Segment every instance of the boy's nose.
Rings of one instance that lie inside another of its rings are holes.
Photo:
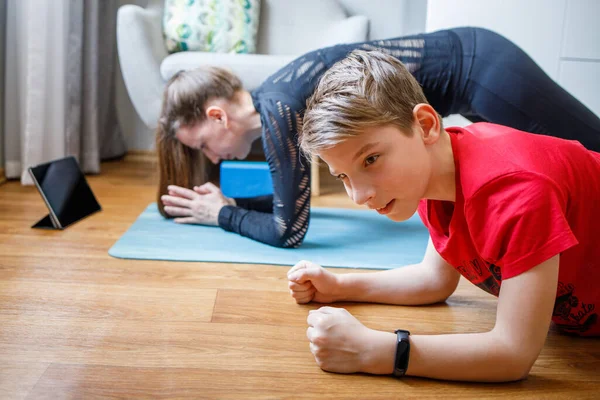
[[[355,203],[359,205],[363,205],[365,204],[374,197],[374,191],[370,188],[359,188],[353,187],[352,194],[352,199]]]

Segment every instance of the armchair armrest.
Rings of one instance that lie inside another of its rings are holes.
[[[117,16],[117,44],[119,60],[125,85],[134,107],[143,122],[151,129],[156,128],[161,106],[163,89],[165,84],[160,74],[160,64],[167,54],[162,37],[161,18],[162,13],[160,7],[152,7],[144,8],[134,5],[125,5],[119,8]]]

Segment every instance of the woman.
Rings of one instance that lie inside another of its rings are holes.
[[[458,28],[407,37],[336,46],[314,51],[298,58],[273,75],[252,93],[243,90],[240,80],[229,72],[218,68],[204,68],[178,73],[166,85],[157,137],[157,148],[160,166],[159,209],[164,217],[175,217],[175,222],[214,225],[270,245],[280,247],[296,247],[301,244],[308,228],[310,205],[310,163],[301,157],[297,141],[306,100],[311,95],[323,73],[354,49],[372,50],[377,49],[402,61],[419,83],[432,106],[443,116],[460,114],[475,122],[485,121],[509,126],[520,130],[577,140],[589,149],[600,152],[600,119],[553,81],[517,46],[498,34],[479,28]],[[273,195],[247,199],[228,199],[211,183],[196,186],[206,181],[202,154],[215,164],[224,159],[243,159],[248,155],[252,142],[261,137],[273,180]]]

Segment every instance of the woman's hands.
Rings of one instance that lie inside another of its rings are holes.
[[[219,188],[210,182],[200,186],[195,186],[193,190],[173,185],[168,186],[168,195],[161,196],[165,212],[171,216],[175,217],[174,221],[177,223],[196,224],[218,226],[218,216],[221,208],[227,205],[236,205],[235,200],[224,196]]]

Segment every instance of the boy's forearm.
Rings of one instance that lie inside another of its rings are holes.
[[[500,382],[513,381],[525,378],[528,374],[533,362],[525,358],[523,353],[517,351],[517,347],[510,344],[512,339],[499,337],[497,332],[492,331],[484,333],[421,336],[417,335],[411,338],[411,350],[408,371],[408,375],[450,380],[490,382]]]
[[[340,281],[340,294],[338,300],[343,301],[369,302],[402,305],[417,305],[430,304],[443,301],[452,293],[454,289],[440,283],[427,267],[420,264],[414,264],[390,270],[366,273],[352,273],[339,275]]]
[[[486,382],[502,382],[518,380],[526,377],[532,364],[519,355],[510,345],[510,341],[505,341],[496,337],[497,333],[493,332],[486,333],[437,335],[410,335],[410,355],[407,375],[446,380]],[[392,333],[376,331],[378,338],[378,343],[374,345],[374,351],[381,352],[365,357],[369,362],[363,372],[379,374],[392,374],[394,366],[396,335]]]

